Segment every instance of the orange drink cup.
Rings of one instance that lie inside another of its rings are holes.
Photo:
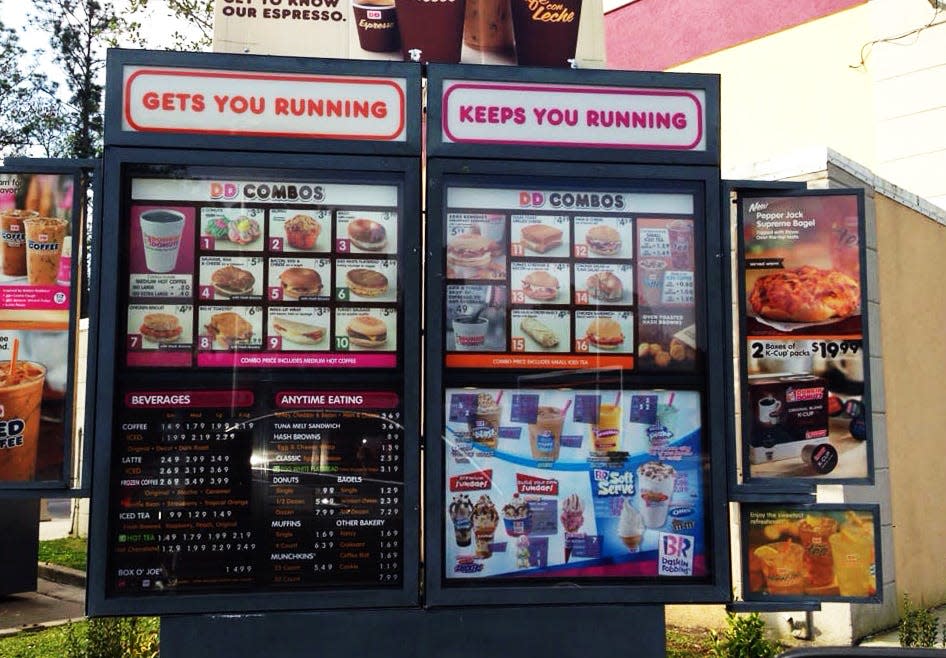
[[[876,593],[876,579],[872,569],[874,561],[874,540],[872,528],[868,525],[845,523],[839,532],[829,537],[833,557],[834,571],[841,596],[862,597],[870,596]]]
[[[805,577],[805,550],[802,545],[788,541],[783,541],[766,544],[755,549],[754,554],[762,563],[762,569],[768,593],[774,595],[798,595],[804,593]]]
[[[614,404],[603,403],[599,406],[597,423],[591,425],[591,439],[595,451],[604,452],[617,450],[620,446],[621,424],[621,406]]]

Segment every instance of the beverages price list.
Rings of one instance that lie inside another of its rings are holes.
[[[527,190],[449,186],[445,222],[445,365],[449,368],[569,369],[607,366],[640,371],[694,372],[697,362],[694,195],[654,192]]]
[[[110,507],[108,590],[112,595],[278,590],[340,586],[401,586],[404,504],[402,402],[395,392],[276,390],[261,393],[237,388],[230,390],[133,391],[124,393],[116,425]]]

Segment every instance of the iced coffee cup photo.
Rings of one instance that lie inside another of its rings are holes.
[[[18,361],[14,359],[0,362],[0,482],[28,481],[35,478],[40,422],[40,414],[46,371],[46,367],[41,364],[27,361]]]
[[[463,39],[464,44],[475,50],[503,53],[511,53],[513,49],[513,30],[511,16],[510,0],[466,0]]]
[[[404,61],[412,61],[446,63],[460,63],[465,7],[465,0],[396,0],[397,21],[400,34],[401,48]]]
[[[58,277],[61,255],[69,223],[64,220],[56,218],[35,216],[24,219],[26,250],[26,266],[28,282],[32,285],[56,285]]]
[[[540,66],[566,68],[570,67],[569,59],[575,58],[582,0],[511,0],[512,15],[516,47],[517,64],[528,66]]]
[[[9,277],[25,277],[27,273],[26,266],[25,219],[38,217],[38,212],[15,209],[10,209],[0,213],[0,260],[2,260],[2,274]]]
[[[399,50],[400,41],[394,0],[353,0],[352,7],[360,45],[363,50],[374,52],[390,52]]]
[[[568,408],[571,403],[571,399],[562,410],[553,406],[538,406],[535,422],[528,425],[531,453],[534,460],[541,461],[554,461],[559,458],[562,430]]]
[[[159,273],[168,273],[174,271],[176,267],[180,248],[181,238],[185,223],[185,217],[182,212],[166,209],[156,209],[142,212],[139,220],[146,267],[150,272]]]

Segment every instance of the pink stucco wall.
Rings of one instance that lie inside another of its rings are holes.
[[[866,2],[868,0],[638,0],[605,15],[606,48],[608,68],[626,70],[663,70],[686,61],[801,24]]]

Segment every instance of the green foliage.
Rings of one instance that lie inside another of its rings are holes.
[[[93,618],[82,624],[70,624],[65,644],[65,658],[157,658],[159,654],[159,618],[117,617],[119,618]]]
[[[779,647],[777,643],[767,639],[765,632],[765,624],[758,613],[753,613],[746,615],[738,615],[734,613],[727,613],[727,623],[728,627],[721,636],[715,631],[710,631],[712,643],[711,655],[715,658],[773,658],[779,653]]]
[[[87,542],[84,538],[70,537],[40,541],[37,560],[84,571],[86,569],[87,559]]]
[[[25,632],[7,637],[0,638],[0,658],[62,658],[66,653],[65,646],[68,630],[65,624],[51,628],[33,632]]]
[[[914,606],[907,592],[903,596],[904,606],[903,616],[899,623],[898,632],[901,647],[926,647],[930,648],[935,646],[939,632],[939,622],[931,609]],[[944,636],[944,644],[946,644],[946,636]]]

